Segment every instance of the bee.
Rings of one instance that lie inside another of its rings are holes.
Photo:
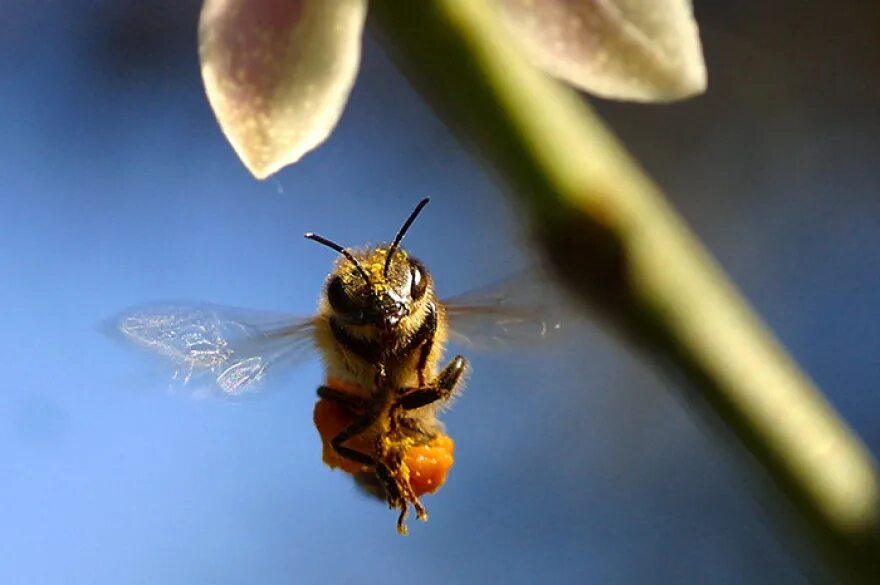
[[[433,278],[423,263],[400,247],[405,235],[429,200],[425,197],[413,210],[390,243],[353,250],[310,232],[304,236],[337,252],[339,257],[327,278],[315,316],[301,317],[201,303],[155,304],[126,312],[116,319],[116,327],[125,339],[175,362],[184,383],[207,376],[211,385],[230,397],[252,392],[270,372],[299,361],[316,348],[326,367],[325,383],[318,388],[313,418],[322,443],[322,460],[329,466],[350,474],[365,491],[385,500],[390,508],[399,510],[397,529],[400,534],[407,534],[406,517],[411,506],[419,520],[426,521],[429,514],[419,498],[442,487],[454,462],[454,443],[437,416],[461,392],[470,362],[460,354],[443,364],[444,345],[450,338],[463,346],[490,348],[517,342],[542,340],[559,327],[539,305],[520,302],[523,296],[534,300],[532,278],[514,278],[483,290],[444,301],[438,299]]]

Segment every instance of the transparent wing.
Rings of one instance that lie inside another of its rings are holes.
[[[171,361],[176,366],[175,378],[182,379],[184,383],[207,381],[228,396],[238,396],[254,390],[269,371],[297,363],[310,355],[313,348],[314,319],[203,303],[179,302],[143,306],[124,313],[115,319],[113,328],[128,341]]]
[[[552,287],[552,281],[540,270],[532,269],[474,291],[445,300],[444,304],[449,325],[449,336],[451,342],[467,347],[487,350],[542,343],[558,335],[565,317],[572,314],[566,304]]]

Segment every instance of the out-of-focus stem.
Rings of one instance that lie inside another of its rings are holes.
[[[474,147],[523,206],[542,249],[565,285],[641,349],[661,356],[683,374],[788,497],[842,582],[880,583],[880,538],[878,534],[878,482],[873,461],[866,450],[758,319],[654,185],[578,96],[530,67],[509,40],[486,0],[435,0],[427,1],[371,0],[371,22],[413,82],[463,140]]]

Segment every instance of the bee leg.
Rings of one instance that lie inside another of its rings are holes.
[[[419,499],[414,496],[412,502],[416,512],[416,516],[420,521],[427,522],[428,520],[428,513],[426,509]]]
[[[401,535],[408,535],[408,529],[405,522],[406,518],[408,514],[408,508],[407,504],[405,500],[402,500],[400,507],[400,513],[397,522],[397,532]]]
[[[385,492],[386,499],[390,507],[394,508],[405,506],[405,501],[395,478],[386,464],[365,453],[356,450],[343,445],[344,442],[361,433],[373,423],[373,417],[365,415],[354,420],[350,425],[331,440],[331,445],[338,455],[367,467],[372,467]]]
[[[368,467],[374,468],[376,477],[380,480],[386,496],[389,502],[400,499],[400,494],[395,483],[390,479],[391,475],[386,466],[375,458],[360,451],[344,446],[343,443],[364,431],[373,423],[374,417],[368,414],[357,417],[351,424],[331,440],[331,445],[336,453],[342,457]],[[361,412],[366,409],[367,402],[363,399],[327,386],[319,386],[317,393],[320,398],[339,404],[350,411]]]
[[[331,440],[331,445],[336,453],[342,457],[371,468],[377,464],[374,458],[369,455],[343,445],[343,443],[363,432],[373,423],[373,417],[364,415],[357,418]]]
[[[376,477],[386,486],[386,493],[389,507],[400,509],[397,525],[398,533],[402,535],[409,534],[405,521],[409,512],[409,505],[412,504],[418,519],[422,521],[428,521],[428,515],[427,511],[413,490],[409,480],[409,471],[403,460],[403,452],[391,452],[381,456],[386,465],[376,466]]]
[[[402,500],[402,495],[396,481],[387,465],[380,463],[376,465],[375,475],[385,490],[385,495],[388,502],[391,507],[397,507],[398,503]]]
[[[404,388],[402,394],[395,402],[395,406],[404,410],[412,410],[440,401],[446,401],[453,395],[461,380],[468,363],[466,359],[459,355],[454,358],[440,373],[430,386],[419,388]]]
[[[393,508],[400,508],[397,524],[397,530],[400,535],[408,535],[408,529],[405,522],[409,512],[409,504],[411,503],[416,513],[416,517],[423,522],[428,520],[428,512],[407,482],[405,486],[400,486],[388,468],[383,466],[381,471],[377,466],[377,475],[383,483],[393,487],[395,496],[388,496],[389,506]]]
[[[363,412],[366,408],[367,403],[365,399],[337,389],[329,386],[322,385],[317,390],[317,395],[321,398],[340,405],[352,412]]]
[[[408,535],[408,530],[405,521],[408,511],[408,506],[407,501],[400,489],[397,481],[387,466],[381,464],[376,466],[376,476],[384,487],[388,504],[392,508],[400,508],[400,513],[397,522],[397,532],[401,535]]]

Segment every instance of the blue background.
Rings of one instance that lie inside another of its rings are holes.
[[[412,522],[409,539],[394,534],[394,513],[357,493],[346,476],[323,467],[310,413],[322,374],[315,360],[258,398],[233,404],[170,392],[161,371],[97,333],[99,322],[127,306],[158,299],[187,298],[300,313],[311,313],[333,254],[300,237],[309,229],[351,244],[388,239],[420,196],[434,197],[407,240],[408,248],[431,268],[444,295],[478,286],[529,264],[528,239],[513,208],[368,38],[355,92],[337,130],[321,148],[268,182],[253,181],[224,140],[202,94],[195,48],[196,1],[13,2],[5,2],[0,23],[0,306],[4,307],[0,415],[0,582],[96,584],[455,583],[803,583],[816,571],[777,497],[674,387],[594,327],[572,325],[568,345],[518,354],[472,355],[474,369],[466,394],[445,418],[459,449],[449,484],[426,502],[433,516],[427,526]],[[709,95],[669,107],[598,103],[599,110],[658,181],[757,308],[875,453],[880,449],[880,298],[879,107],[877,7],[791,0],[765,7],[739,2],[698,5],[710,74]]]

